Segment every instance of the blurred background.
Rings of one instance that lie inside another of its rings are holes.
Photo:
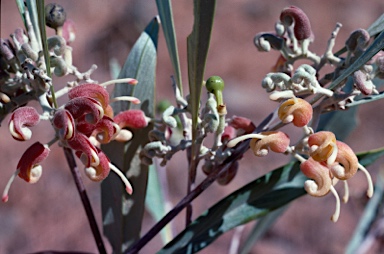
[[[292,4],[304,10],[310,19],[315,38],[309,49],[320,55],[324,53],[328,39],[338,21],[343,25],[337,38],[335,49],[341,48],[351,31],[360,28],[368,28],[384,11],[384,2],[380,0],[362,1],[332,0],[308,1],[219,0],[217,4],[216,13],[206,72],[206,78],[212,75],[220,75],[226,83],[224,94],[229,116],[238,115],[251,118],[257,125],[278,105],[270,100],[261,86],[261,81],[275,63],[279,54],[275,52],[267,53],[258,52],[253,44],[254,34],[264,31],[272,31],[282,9]],[[50,155],[43,165],[43,176],[37,184],[31,185],[17,178],[11,189],[9,202],[0,204],[0,253],[27,253],[47,250],[97,252],[84,211],[61,149],[54,144]],[[157,14],[155,1],[145,0],[82,0],[61,0],[57,2],[67,10],[67,17],[76,23],[76,40],[72,44],[74,65],[84,72],[94,63],[99,67],[92,77],[100,82],[110,80],[109,60],[114,57],[122,65],[132,46],[148,22]],[[342,205],[340,220],[333,224],[329,219],[335,208],[334,198],[330,195],[320,198],[306,196],[294,201],[286,212],[259,242],[254,247],[251,253],[343,253],[366,204],[365,192],[367,184],[364,175],[360,173],[349,182],[351,197],[349,203]],[[224,187],[214,184],[193,202],[195,218],[212,205],[233,191],[271,170],[286,163],[289,157],[271,154],[264,158],[257,158],[247,153],[241,163],[240,170],[232,183]],[[384,117],[383,100],[359,107],[359,125],[346,141],[355,151],[362,151],[383,146],[382,125]],[[54,133],[49,124],[41,123],[33,129],[33,139],[23,143],[12,140],[7,129],[8,117],[0,127],[0,163],[1,167],[0,188],[2,189],[14,171],[21,155],[28,146],[36,141],[48,142]],[[193,0],[172,1],[185,91],[187,90],[186,37],[190,34],[193,23]],[[157,99],[174,101],[170,79],[173,72],[163,36],[160,32],[158,48],[157,83]],[[167,168],[171,200],[175,205],[185,194],[187,181],[185,155],[181,153],[174,157]],[[15,28],[23,26],[14,1],[4,0],[1,4],[1,38],[8,38]],[[100,196],[100,185],[83,178],[97,218],[101,221]],[[200,253],[227,253],[234,231],[232,229]],[[154,253],[162,247],[161,239],[157,236],[141,253]],[[382,158],[369,168],[374,180],[384,161]],[[177,233],[184,227],[184,212],[173,221]],[[153,220],[146,213],[143,234],[154,224]],[[299,137],[302,131],[289,128],[285,129],[291,137]],[[55,78],[54,85],[58,88],[63,87],[67,81]],[[243,236],[247,234],[255,223],[251,222],[244,227]],[[205,176],[199,171],[198,182]],[[379,253],[378,249],[370,250]],[[105,239],[109,251],[110,247]]]

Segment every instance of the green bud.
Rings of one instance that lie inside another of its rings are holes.
[[[206,82],[206,87],[207,91],[214,94],[215,95],[218,106],[224,104],[223,101],[223,97],[222,92],[224,88],[224,82],[222,78],[218,76],[211,76]]]

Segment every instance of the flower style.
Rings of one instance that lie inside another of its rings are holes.
[[[312,106],[306,101],[300,98],[298,98],[294,97],[294,98],[289,99],[282,103],[278,110],[278,115],[280,119],[283,123],[288,123],[292,122],[296,127],[303,127],[307,125],[312,118],[313,112]]]
[[[316,197],[320,197],[325,195],[331,191],[334,196],[336,200],[336,209],[334,214],[332,215],[331,219],[334,223],[338,220],[340,213],[340,199],[336,191],[333,186],[329,168],[310,157],[308,160],[304,161],[300,164],[300,168],[304,175],[313,180],[305,181],[304,187],[308,194]]]
[[[283,132],[279,131],[270,131],[266,132],[262,132],[258,134],[247,134],[233,139],[227,143],[227,147],[233,147],[243,140],[251,138],[250,147],[253,151],[256,156],[266,156],[270,150],[271,150],[277,153],[284,153],[288,148],[290,143],[290,139],[288,135]]]
[[[39,164],[46,159],[50,151],[49,147],[38,142],[36,142],[25,151],[21,157],[18,163],[16,172],[14,174],[10,179],[3,193],[2,199],[3,203],[8,201],[8,193],[11,185],[14,179],[17,175],[24,180],[29,183],[36,183],[40,179],[42,172],[42,168]]]
[[[25,141],[30,139],[32,135],[32,134],[31,130],[26,127],[31,127],[37,125],[40,121],[40,116],[34,107],[20,107],[14,111],[9,122],[9,129],[11,134],[13,138],[19,141]]]

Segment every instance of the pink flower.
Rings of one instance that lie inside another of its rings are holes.
[[[52,122],[53,126],[57,129],[59,133],[59,137],[63,140],[70,140],[74,137],[75,133],[75,122],[71,113],[67,110],[63,109],[58,109],[60,110],[57,110],[53,117]]]
[[[284,153],[287,149],[290,143],[290,139],[288,135],[283,132],[279,131],[267,131],[269,132],[264,132],[260,133],[263,137],[259,139],[260,138],[253,138],[250,142],[250,147],[253,151],[256,156],[264,156],[268,154],[269,149],[277,153]]]
[[[31,127],[34,126],[38,124],[40,120],[40,116],[36,110],[35,108],[24,106],[26,107],[21,107],[15,110],[13,113],[9,122],[9,129],[11,134],[14,139],[21,141],[25,141],[30,139],[32,135],[32,134],[31,130],[27,127]]]
[[[146,127],[148,124],[150,119],[149,118],[145,116],[144,112],[141,110],[131,109],[133,110],[128,110],[121,112],[118,114],[113,118],[114,122],[118,124],[121,128],[125,128],[125,127],[137,129]]]
[[[280,16],[280,20],[284,26],[289,26],[293,24],[294,26],[294,34],[297,39],[299,41],[313,37],[313,35],[309,19],[305,13],[299,8],[295,6],[291,6],[286,8],[282,11]]]
[[[303,127],[307,125],[312,118],[313,112],[312,106],[306,101],[302,99],[298,98],[292,98],[287,100],[283,103],[281,105],[279,108],[278,113],[279,118],[285,123],[287,123],[292,122],[295,126],[299,127]]]
[[[334,177],[335,177],[341,180],[346,180],[350,178],[356,173],[359,166],[358,158],[357,157],[351,148],[346,144],[340,141],[336,141],[337,147],[338,147],[338,151],[336,159],[334,164],[330,165],[329,166],[330,169]]]
[[[65,105],[65,109],[69,111],[72,115],[74,119],[77,119],[85,115],[85,119],[90,123],[96,123],[103,117],[104,113],[104,111],[100,103],[96,100],[89,97],[77,97],[72,99]]]
[[[324,162],[326,161],[328,165],[333,164],[336,158],[337,154],[337,150],[336,139],[335,135],[331,132],[327,131],[319,131],[309,136],[308,140],[308,144],[310,148],[310,156],[315,160],[319,162]]]
[[[311,157],[305,161],[300,164],[300,168],[304,175],[311,179],[306,181],[304,186],[307,193],[313,196],[320,197],[326,195],[330,190],[331,184],[332,186],[332,181],[328,167],[327,167],[316,161]]]
[[[46,159],[50,151],[50,150],[47,146],[40,143],[36,142],[25,151],[18,162],[17,169],[15,173],[10,179],[3,193],[2,199],[3,203],[8,201],[8,195],[9,189],[16,175],[23,179],[27,182],[32,183],[36,183],[40,179],[42,172],[42,168],[39,164]]]

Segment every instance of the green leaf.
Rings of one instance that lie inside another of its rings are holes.
[[[16,3],[20,14],[25,27],[26,29],[27,27],[25,19],[25,10],[24,1],[22,0],[16,0]]]
[[[222,200],[208,210],[199,217],[173,240],[160,251],[160,253],[194,253],[204,248],[225,232],[237,226],[259,218],[301,196],[306,193],[303,187],[306,178],[300,171],[298,162],[292,162],[271,172],[239,189]]]
[[[245,242],[241,249],[240,254],[246,254],[250,253],[251,250],[256,241],[260,239],[271,227],[276,221],[277,219],[281,217],[283,213],[287,210],[288,206],[287,205],[272,211],[263,217],[259,219],[255,225],[245,241]]]
[[[375,186],[375,191],[373,197],[369,201],[365,208],[364,212],[350,241],[347,246],[345,253],[350,254],[357,253],[358,248],[361,246],[367,235],[371,226],[378,217],[382,215],[380,213],[381,209],[380,208],[384,199],[384,181],[383,177],[379,173],[379,176]]]
[[[384,14],[382,14],[377,20],[373,22],[367,30],[369,33],[371,37],[376,35],[380,33],[384,30]]]
[[[182,80],[180,66],[178,51],[177,43],[173,18],[172,7],[170,0],[156,0],[157,7],[159,13],[165,39],[167,44],[168,50],[171,60],[174,71],[175,71],[176,83],[182,95],[183,93]]]
[[[166,202],[164,198],[164,195],[160,179],[157,172],[157,168],[154,165],[150,166],[148,180],[148,184],[146,200],[145,201],[147,210],[151,215],[156,222],[160,220],[164,216],[166,215]],[[168,224],[161,232],[162,239],[164,244],[168,242],[172,239],[172,234],[171,229]],[[160,170],[165,170],[165,168],[160,168]]]
[[[362,98],[347,104],[346,106],[349,108],[352,107],[360,105],[371,102],[382,99],[384,98],[384,92],[381,92],[378,94],[367,96]]]
[[[209,1],[195,0],[194,3],[194,23],[192,33],[188,36],[187,41],[188,65],[188,75],[190,94],[191,113],[192,117],[193,138],[195,138],[196,132],[198,114],[202,87],[207,56],[210,42],[215,10],[216,0]]]
[[[384,48],[384,32],[382,31],[369,46],[363,54],[344,71],[342,72],[340,76],[335,79],[328,88],[328,89],[332,89],[339,85],[341,81],[342,81],[347,78],[354,72],[369,61],[369,60],[381,50]]]
[[[41,4],[44,11],[44,0],[32,0],[27,0],[26,2],[32,24],[35,34],[37,42],[40,44],[42,40],[41,37],[41,33],[40,28],[44,29],[44,33],[45,31],[45,15],[41,16],[45,12],[41,12],[40,7]],[[44,19],[44,28],[42,25],[42,19]],[[37,5],[36,2],[36,1],[37,1]]]
[[[268,173],[229,195],[214,205],[201,215],[172,241],[163,248],[159,253],[194,253],[206,247],[222,234],[235,227],[256,219],[260,218],[300,197],[306,193],[303,187],[306,178],[301,172],[299,168],[299,162],[292,162],[286,165]],[[357,154],[361,164],[365,166],[372,164],[375,160],[384,155],[384,147],[366,152]]]
[[[110,174],[110,176],[102,182],[102,205],[103,225],[104,233],[111,243],[114,253],[122,253],[135,241],[140,237],[141,226],[145,207],[145,200],[148,176],[148,166],[141,164],[138,154],[142,148],[148,141],[148,133],[152,128],[152,124],[146,128],[133,131],[134,138],[130,141],[126,143],[113,142],[102,147],[103,150],[110,159],[112,163],[122,170],[128,177],[133,187],[133,194],[128,196],[120,179],[114,174]],[[115,84],[114,96],[121,96],[128,95],[138,97],[141,101],[141,105],[130,105],[125,102],[116,102],[113,106],[115,114],[121,111],[134,108],[139,108],[144,111],[147,116],[153,117],[154,113],[154,104],[155,76],[157,53],[157,47],[159,24],[159,20],[156,18],[150,22],[133,47],[120,73],[119,78],[133,78],[137,79],[139,83],[135,86],[124,84]]]

